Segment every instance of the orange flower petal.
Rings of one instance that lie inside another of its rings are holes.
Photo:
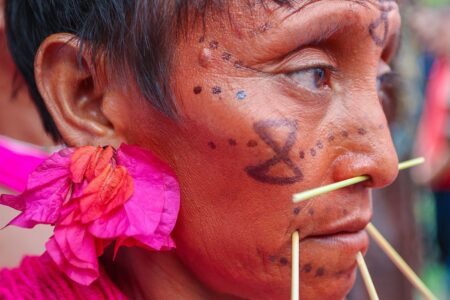
[[[91,158],[96,151],[98,147],[90,146],[86,146],[77,149],[74,153],[71,158],[71,162],[70,169],[72,175],[72,179],[74,183],[81,183],[84,179],[85,174]]]
[[[79,201],[80,201],[81,219],[82,223],[88,223],[104,215],[109,213],[118,207],[122,206],[131,196],[133,192],[133,188],[132,179],[125,168],[120,166],[114,169],[111,165],[108,165],[99,176],[93,179],[85,189]]]

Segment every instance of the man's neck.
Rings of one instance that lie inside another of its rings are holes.
[[[199,299],[232,299],[231,297],[219,295],[211,291],[198,280],[180,261],[174,252],[153,252],[139,248],[128,248],[120,251],[120,252],[114,263],[114,272],[108,272],[116,283],[130,299],[190,299],[194,300]]]

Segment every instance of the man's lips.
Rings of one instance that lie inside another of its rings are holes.
[[[371,211],[367,211],[366,213],[358,213],[341,218],[332,220],[324,224],[321,224],[315,228],[312,233],[306,233],[306,235],[301,238],[301,242],[310,242],[324,244],[328,247],[339,248],[348,253],[356,253],[361,252],[366,253],[368,246],[368,235],[364,229],[370,221],[371,215]]]
[[[313,232],[303,237],[302,239],[309,238],[318,238],[322,237],[338,235],[356,233],[363,230],[367,226],[370,221],[370,214],[363,215],[359,214],[360,215],[335,220],[329,223],[324,224],[315,228]]]

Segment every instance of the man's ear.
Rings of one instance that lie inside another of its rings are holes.
[[[113,92],[108,85],[109,81],[105,74],[103,66],[94,66],[87,51],[80,51],[80,41],[74,35],[64,33],[50,35],[41,45],[35,59],[35,72],[36,84],[43,99],[65,142],[71,146],[94,145],[109,145],[118,146],[123,140],[116,131],[111,116],[105,116],[104,104],[112,105],[109,97],[114,99]]]

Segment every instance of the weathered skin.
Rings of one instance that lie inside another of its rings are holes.
[[[180,116],[178,121],[168,120],[142,101],[131,83],[125,87],[116,85],[100,72],[78,69],[76,63],[66,63],[76,56],[76,43],[70,43],[56,53],[55,49],[71,37],[67,35],[55,35],[45,41],[36,60],[38,85],[66,141],[73,145],[128,142],[151,149],[174,168],[182,187],[182,206],[174,237],[177,243],[176,253],[157,254],[131,249],[120,256],[116,264],[128,271],[121,282],[129,294],[155,299],[182,295],[184,299],[218,298],[218,293],[231,297],[259,299],[288,299],[290,292],[290,241],[292,232],[299,229],[301,237],[301,299],[343,299],[354,282],[356,253],[367,248],[367,236],[361,231],[372,216],[370,188],[379,188],[391,183],[397,175],[397,158],[377,94],[376,81],[393,54],[400,24],[398,9],[395,2],[318,1],[300,10],[293,8],[264,9],[256,5],[251,15],[244,1],[233,1],[230,7],[230,17],[207,15],[205,33],[199,26],[178,44],[174,64],[173,87]],[[362,174],[370,175],[370,182],[331,193],[297,206],[290,202],[293,193]],[[312,237],[337,232],[360,232],[348,235],[347,240],[358,240],[349,244],[341,239]],[[79,80],[93,76],[95,84],[92,88],[81,87]],[[75,105],[81,94],[85,105]],[[350,223],[343,230],[339,225]]]

